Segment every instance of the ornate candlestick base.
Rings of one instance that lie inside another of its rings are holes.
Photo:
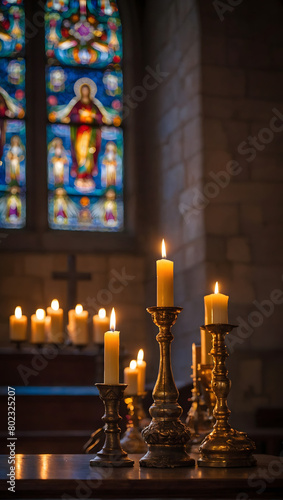
[[[96,455],[96,457],[90,460],[90,465],[98,467],[130,467],[134,465],[134,461],[129,459],[126,452],[122,448],[120,442],[120,434],[121,430],[118,424],[121,419],[119,412],[119,408],[120,402],[123,398],[124,391],[127,386],[126,384],[111,385],[107,384],[96,384],[99,390],[100,395],[105,407],[105,413],[102,419],[106,424],[104,429],[105,435],[105,442],[103,447]]]
[[[190,437],[189,429],[179,420],[183,410],[177,402],[179,394],[174,381],[171,364],[171,343],[173,339],[171,328],[175,323],[179,314],[182,309],[177,307],[151,307],[146,310],[151,314],[153,321],[159,328],[159,332],[156,338],[160,347],[160,360],[158,378],[153,393],[154,403],[149,410],[152,418],[151,423],[142,432],[143,437],[149,448],[147,454],[139,461],[142,467],[172,468],[177,467],[189,467],[194,466],[194,460],[190,457],[186,451],[186,445]]]
[[[200,447],[200,452],[201,456],[198,461],[198,466],[209,467],[247,467],[256,465],[256,461],[252,454],[255,450],[255,444],[249,439],[245,433],[232,429],[228,422],[230,411],[227,405],[227,398],[230,388],[230,381],[227,375],[227,370],[225,364],[225,360],[228,356],[225,341],[225,335],[231,331],[234,327],[233,325],[223,324],[214,324],[204,326],[213,336],[213,347],[211,352],[214,362],[214,366],[212,374],[212,388],[216,397],[216,404],[213,414],[216,422],[212,431],[203,441]]]
[[[145,415],[142,404],[142,400],[146,393],[144,394],[137,395],[129,396],[131,395],[125,397],[125,402],[127,405],[129,418],[128,419],[127,429],[121,441],[121,444],[124,450],[128,453],[144,453],[148,450],[145,442],[141,434],[141,422],[145,417]]]

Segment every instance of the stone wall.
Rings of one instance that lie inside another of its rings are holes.
[[[266,311],[260,312],[262,300],[269,300],[273,290],[282,288],[283,257],[282,248],[283,179],[282,156],[283,91],[282,76],[283,37],[282,33],[283,7],[281,2],[239,2],[238,6],[222,12],[215,9],[216,2],[175,0],[147,2],[144,31],[145,63],[168,73],[156,90],[149,95],[144,105],[145,127],[144,142],[146,150],[143,174],[146,180],[147,206],[145,249],[148,254],[148,296],[155,300],[153,256],[158,257],[161,237],[167,239],[169,256],[175,261],[175,301],[185,308],[174,328],[173,359],[176,380],[190,381],[191,342],[199,342],[199,326],[203,321],[203,294],[212,292],[215,281],[219,280],[222,291],[230,296],[230,320],[243,326],[228,341],[231,356],[227,363],[234,383],[230,400],[234,421],[246,426],[254,425],[257,408],[283,405],[276,382],[282,378],[282,330],[283,308],[276,294],[277,305],[265,303]],[[155,357],[157,353],[152,339],[152,349]]]
[[[283,256],[282,250],[283,236],[283,168],[282,164],[283,118],[283,95],[282,74],[283,36],[282,32],[283,4],[275,0],[267,3],[254,1],[243,2],[237,7],[223,13],[220,20],[212,2],[201,1],[202,47],[202,95],[204,151],[204,182],[201,193],[207,192],[205,204],[206,256],[206,282],[208,290],[212,290],[214,280],[219,279],[223,292],[230,294],[230,320],[241,325],[234,337],[226,340],[232,355],[228,363],[233,381],[233,391],[230,398],[230,405],[237,420],[252,426],[257,408],[283,406],[282,396],[278,392],[278,382],[283,376],[282,362],[283,346],[281,328],[283,318],[282,297],[274,304],[268,301],[274,289],[282,290]],[[219,174],[219,180],[212,179],[215,174]],[[226,173],[234,167],[233,175]]]
[[[152,303],[156,304],[155,291],[155,260],[161,256],[161,239],[165,237],[168,257],[175,261],[175,304],[185,307],[174,328],[175,338],[172,348],[172,356],[176,381],[190,381],[191,343],[199,338],[199,325],[202,320],[203,292],[205,285],[205,245],[203,215],[196,221],[189,221],[185,216],[183,205],[189,190],[201,185],[203,163],[202,158],[201,109],[200,86],[200,39],[198,14],[194,1],[167,1],[148,2],[145,17],[144,41],[145,51],[145,67],[159,68],[163,75],[160,85],[148,96],[144,106],[145,128],[144,140],[145,148],[145,171],[148,217],[145,223],[146,233],[145,251],[148,255],[147,277],[148,281],[147,296],[151,298]],[[147,326],[152,333],[152,350],[154,358],[158,355],[154,334],[155,330],[150,329],[150,319]],[[157,371],[157,361],[152,365]]]

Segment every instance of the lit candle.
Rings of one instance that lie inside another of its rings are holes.
[[[213,360],[212,356],[210,352],[212,348],[212,334],[208,332],[204,328],[200,328],[201,338],[201,364],[205,365],[209,364],[213,364]]]
[[[156,261],[157,271],[157,307],[170,307],[174,306],[173,274],[174,264],[172,261],[166,259],[166,251],[164,239],[162,241],[162,259]]]
[[[35,315],[34,313],[31,317],[31,343],[36,343],[40,344],[45,342],[45,311],[42,309],[37,309]]]
[[[72,341],[74,345],[84,345],[88,344],[88,311],[83,310],[83,306],[81,304],[77,304],[75,308],[74,313],[72,320]]]
[[[221,323],[228,324],[228,302],[229,296],[219,293],[218,282],[216,282],[215,286],[215,290],[214,294],[211,294],[204,297],[205,311],[205,325]]]
[[[124,383],[127,384],[127,389],[126,387],[125,393],[133,396],[138,394],[138,378],[139,372],[137,368],[137,363],[134,359],[130,362],[130,366],[125,368],[124,371]]]
[[[107,384],[115,385],[119,384],[119,338],[120,332],[115,330],[116,326],[116,322],[115,311],[113,307],[110,318],[110,331],[106,331],[104,335],[104,383]]]
[[[10,340],[17,341],[22,341],[26,340],[27,326],[27,316],[23,315],[22,314],[22,309],[19,305],[15,308],[15,312],[14,315],[11,315],[9,320],[10,324]]]
[[[94,343],[99,344],[103,344],[104,340],[104,334],[109,324],[109,318],[106,314],[106,310],[103,308],[101,308],[96,315],[93,316],[93,337]]]
[[[198,364],[200,363],[201,359],[201,346],[199,346],[194,343],[192,345],[192,377],[195,378],[197,377]]]
[[[62,343],[64,339],[63,324],[63,309],[59,305],[59,301],[55,298],[51,303],[51,307],[47,307],[46,327],[46,331],[47,341],[51,343]]]
[[[137,359],[138,379],[138,393],[140,394],[145,392],[145,388],[146,370],[146,363],[143,358],[144,358],[144,353],[143,349],[140,349],[138,353]]]

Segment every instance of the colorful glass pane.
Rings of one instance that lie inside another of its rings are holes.
[[[122,40],[121,23],[116,2],[111,0],[47,0],[46,9],[46,52],[48,65],[46,71],[47,111],[50,124],[47,126],[48,158],[49,226],[54,229],[111,231],[120,231],[123,227],[123,133],[120,127],[122,120],[122,95],[123,77],[120,65],[122,57]]]
[[[25,163],[26,159],[25,148],[25,122],[16,120],[0,120],[0,226],[6,228],[19,228],[25,226],[25,186],[26,182],[25,173]]]
[[[23,0],[0,0],[0,57],[12,57],[23,54],[25,42],[25,18],[23,6]]]
[[[65,123],[74,122],[90,123],[99,125],[104,124],[113,124],[118,127],[121,123],[122,103],[121,101],[122,89],[122,72],[107,69],[103,72],[98,70],[79,71],[73,68],[48,67],[46,76],[47,80],[47,103],[48,117],[51,122],[61,122]]]
[[[25,226],[26,216],[25,200],[26,182],[26,149],[25,145],[26,139],[25,122],[21,120],[25,117],[25,61],[23,57],[25,41],[25,18],[23,4],[23,0],[0,0],[0,227],[17,229]]]
[[[47,131],[48,149],[48,185],[50,193],[49,202],[49,222],[51,227],[56,229],[119,230],[123,225],[123,206],[122,199],[123,177],[123,134],[121,130],[111,127],[94,128],[82,126],[54,125],[48,125]]]
[[[106,0],[47,0],[46,27],[46,53],[50,64],[57,64],[77,66],[86,66],[94,68],[103,68],[111,64],[120,64],[122,56],[122,29],[116,1]]]
[[[0,59],[0,117],[17,118],[22,119],[25,115],[25,61],[22,59],[14,59],[10,60],[5,58],[6,59]]]

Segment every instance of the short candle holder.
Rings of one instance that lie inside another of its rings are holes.
[[[171,343],[173,339],[171,328],[177,320],[178,315],[182,310],[182,308],[176,307],[151,307],[146,310],[151,314],[154,323],[159,327],[159,332],[156,338],[160,347],[160,358],[159,371],[155,387],[153,391],[153,396],[154,402],[149,411],[152,418],[151,423],[142,432],[143,437],[148,445],[148,451],[145,456],[141,458],[140,463],[141,467],[162,468],[187,467],[194,466],[195,462],[186,451],[186,445],[190,438],[189,428],[180,421],[180,417],[182,413],[182,409],[178,403],[178,398],[179,394],[174,381],[171,364]]]
[[[200,446],[200,457],[197,464],[202,467],[248,467],[256,465],[256,461],[252,454],[255,450],[255,444],[249,439],[245,433],[232,429],[228,422],[230,411],[227,404],[227,398],[230,388],[230,381],[227,375],[227,370],[225,362],[228,355],[225,343],[225,335],[229,333],[235,326],[226,324],[211,324],[204,327],[213,336],[213,346],[211,353],[213,357],[214,363],[212,374],[212,388],[216,397],[216,402],[213,414],[216,422],[211,433],[207,435]]]
[[[98,383],[96,385],[99,391],[100,399],[103,401],[105,409],[105,413],[102,419],[105,423],[104,431],[105,435],[105,440],[103,448],[96,454],[96,457],[90,460],[90,465],[98,467],[130,467],[134,465],[134,461],[128,458],[127,453],[122,448],[120,442],[120,436],[121,430],[118,424],[121,419],[119,412],[120,401],[123,399],[125,389],[128,385],[124,384],[113,385]]]
[[[141,434],[141,422],[145,417],[142,401],[146,394],[147,393],[135,395],[125,395],[125,402],[127,406],[128,414],[128,418],[127,429],[121,441],[121,444],[124,450],[129,453],[144,453],[148,450],[145,442]]]

